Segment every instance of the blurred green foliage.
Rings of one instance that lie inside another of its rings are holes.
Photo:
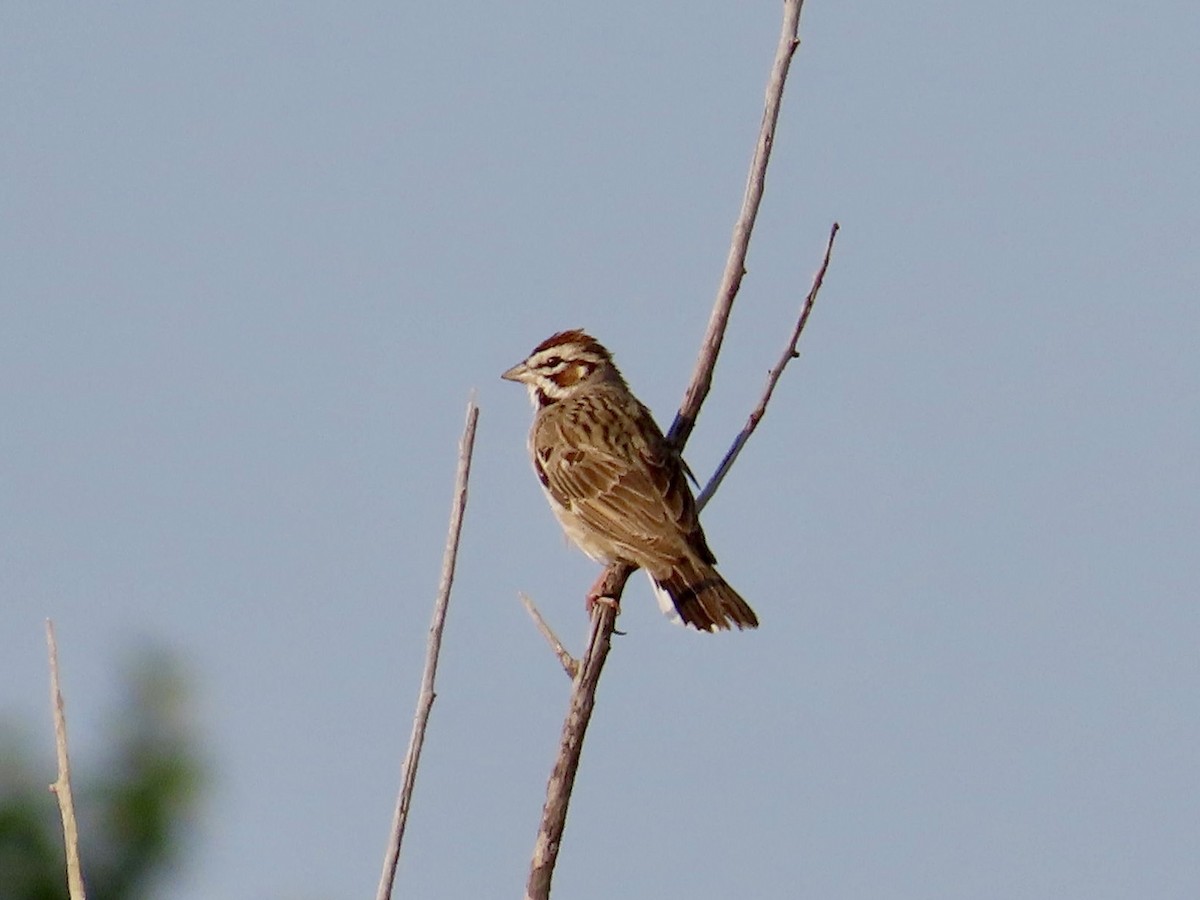
[[[80,854],[88,900],[135,900],[149,897],[158,880],[179,859],[205,776],[191,715],[187,684],[175,659],[162,651],[141,651],[124,675],[122,700],[112,719],[110,745],[97,765],[85,759],[72,747],[72,786],[80,829]],[[46,727],[45,751],[33,755],[14,729],[0,730],[0,900],[67,900],[65,860],[57,801],[47,787],[56,777],[52,730]]]

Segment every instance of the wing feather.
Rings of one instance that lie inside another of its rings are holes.
[[[590,527],[622,550],[623,556],[654,572],[684,557],[711,557],[700,531],[695,506],[681,462],[668,446],[645,406],[637,405],[620,411],[630,414],[637,421],[609,430],[605,440],[594,440],[595,411],[564,403],[559,414],[542,422],[543,435],[534,435],[539,474],[552,497]]]

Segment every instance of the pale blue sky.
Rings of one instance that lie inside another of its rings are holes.
[[[398,886],[403,897],[453,898],[520,896],[568,686],[515,597],[527,590],[575,647],[585,632],[582,598],[596,567],[563,543],[525,460],[528,402],[497,375],[555,329],[584,326],[612,348],[637,392],[669,422],[702,335],[739,201],[780,16],[777,3],[129,4],[117,8],[9,2],[0,12],[0,712],[48,728],[42,619],[56,618],[78,766],[98,747],[123,652],[147,636],[176,649],[190,665],[216,782],[187,864],[161,890],[169,900],[332,900],[373,895],[419,677],[466,397],[475,387],[482,410],[471,499],[434,716]],[[765,423],[704,518],[723,571],[762,617],[758,633],[706,637],[675,628],[659,615],[643,579],[633,583],[588,743],[555,886],[563,898],[1193,898],[1200,895],[1200,561],[1200,310],[1199,11],[1194,3],[811,3],[787,94],[764,208],[717,382],[687,456],[703,479],[741,424],[785,339],[834,218],[844,226],[821,303]]]

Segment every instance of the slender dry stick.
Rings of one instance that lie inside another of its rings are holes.
[[[770,157],[785,84],[792,58],[799,44],[798,29],[803,0],[785,0],[780,37],[767,86],[762,122],[747,181],[742,207],[735,225],[726,264],[694,372],[679,410],[666,437],[680,450],[694,427],[701,406],[711,386],[712,376],[730,312],[746,270],[745,265],[750,239],[765,188],[765,176]]]
[[[735,225],[728,258],[717,297],[694,371],[681,405],[667,437],[680,452],[691,433],[703,401],[707,395],[729,315],[744,273],[747,249],[765,185],[765,174],[771,151],[783,90],[792,57],[799,42],[797,34],[803,0],[785,0],[781,34],[767,87],[763,119],[751,166],[741,212]],[[609,649],[621,593],[634,567],[620,563],[608,566],[600,596],[612,599],[613,604],[597,603],[593,608],[588,647],[573,685],[569,709],[560,740],[560,750],[547,785],[547,794],[526,888],[526,900],[548,900],[553,875],[584,738],[594,705],[596,689]]]
[[[56,796],[60,810],[64,835],[69,895],[72,900],[85,900],[85,891],[79,855],[78,831],[70,783],[70,771],[64,703],[60,688],[57,646],[53,622],[47,618],[46,630],[49,658],[52,702],[58,770],[57,780],[48,787]]]
[[[437,596],[428,639],[426,659],[413,727],[402,770],[402,783],[394,813],[382,874],[377,893],[377,900],[389,900],[395,877],[427,724],[435,697],[434,685],[444,626],[453,581],[467,495],[467,489],[479,410],[473,399],[468,404],[465,428],[460,441],[458,464],[451,515]]]
[[[840,226],[836,222],[832,225],[822,261],[815,275],[801,312],[785,350],[770,372],[763,392],[757,405],[750,415],[745,425],[724,457],[713,476],[698,496],[696,502],[698,510],[702,510],[714,494],[763,417],[776,385],[789,362],[799,356],[797,345],[813,308],[830,261],[833,244]]]
[[[579,669],[579,661],[572,656],[547,622],[531,599],[526,594],[520,594],[520,598],[527,611],[534,621],[538,629],[555,653],[568,677],[574,679]]]

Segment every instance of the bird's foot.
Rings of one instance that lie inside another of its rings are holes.
[[[603,590],[606,572],[602,572],[593,584],[589,589],[585,601],[586,610],[590,616],[594,608],[597,603],[607,605],[612,607],[617,614],[620,610],[619,601],[614,598],[604,594]]]

